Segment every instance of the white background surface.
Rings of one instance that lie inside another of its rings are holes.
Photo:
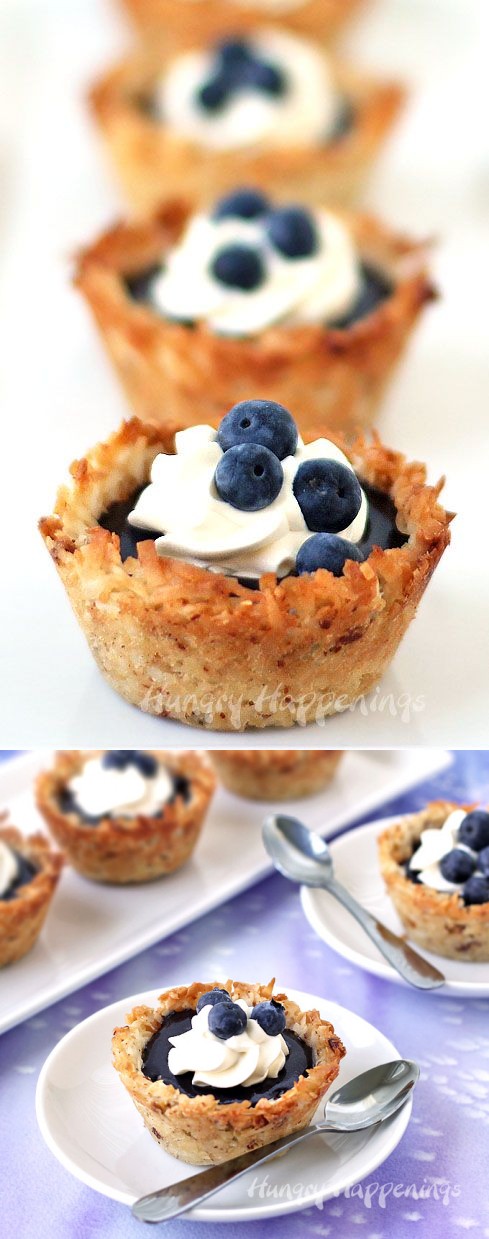
[[[102,0],[3,0],[0,10],[0,336],[2,343],[1,393],[3,437],[1,493],[3,510],[0,742],[12,747],[47,743],[82,746],[243,744],[239,734],[205,733],[148,717],[119,700],[100,678],[36,530],[36,518],[52,510],[53,496],[70,460],[115,427],[127,410],[86,310],[68,283],[70,253],[123,210],[82,98],[89,81],[127,44],[128,32],[119,13]],[[447,743],[456,746],[489,744],[489,710],[487,505],[489,364],[487,354],[489,155],[487,144],[487,32],[489,8],[485,0],[377,0],[347,41],[360,61],[403,76],[412,86],[411,100],[371,182],[367,201],[390,221],[420,235],[440,237],[434,266],[445,296],[441,304],[429,309],[386,402],[379,428],[387,442],[429,462],[431,481],[447,473],[446,505],[460,513],[452,528],[453,539],[381,691],[390,698],[384,709],[360,710],[326,721],[325,727],[247,734],[246,745],[353,745]]]
[[[241,799],[218,787],[193,856],[179,872],[152,882],[118,887],[84,880],[67,863],[62,874],[43,929],[34,949],[11,969],[0,970],[0,1033],[191,922],[254,883],[274,869],[261,840],[262,821],[272,805]],[[394,752],[346,754],[330,786],[320,794],[281,806],[284,812],[301,815],[308,826],[326,836],[447,766],[450,759],[444,751],[424,749]],[[18,757],[0,769],[0,807],[9,811],[11,821],[27,833],[46,827],[34,804],[33,783],[39,771],[49,765],[52,757],[46,750]],[[239,840],[239,867],[235,862]]]
[[[42,1070],[36,1091],[36,1111],[43,1138],[63,1166],[82,1181],[107,1196],[130,1205],[140,1196],[185,1178],[194,1171],[165,1152],[143,1127],[134,1106],[113,1069],[108,1051],[112,1029],[126,1019],[127,1012],[137,1005],[155,1005],[159,990],[135,995],[95,1013],[66,1035],[51,1053]],[[399,1142],[410,1120],[412,1099],[392,1118],[367,1130],[349,1134],[331,1133],[315,1137],[266,1164],[271,1190],[266,1193],[264,1202],[248,1194],[256,1171],[227,1186],[213,1198],[189,1212],[189,1219],[214,1222],[252,1221],[291,1213],[338,1194],[348,1186],[361,1180],[382,1163]],[[304,1010],[317,1007],[322,1017],[329,1020],[349,1050],[335,1082],[335,1089],[379,1063],[392,1061],[400,1055],[385,1035],[364,1019],[333,1002],[276,985],[276,992],[284,992]],[[324,1109],[322,1102],[316,1113],[318,1121],[323,1117]]]

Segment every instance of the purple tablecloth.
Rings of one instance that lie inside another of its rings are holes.
[[[475,1236],[489,1238],[489,1000],[444,999],[407,990],[369,975],[345,961],[318,940],[302,914],[296,889],[276,875],[17,1028],[0,1039],[0,1134],[2,1154],[0,1233],[6,1239],[86,1239],[136,1239],[144,1232],[125,1207],[89,1190],[63,1170],[42,1142],[35,1120],[34,1097],[39,1068],[56,1042],[79,1021],[109,1003],[142,990],[224,973],[243,978],[268,978],[275,973],[285,985],[330,997],[373,1022],[408,1056],[417,1060],[422,1068],[411,1124],[396,1151],[370,1178],[322,1207],[267,1222],[267,1239],[289,1239],[299,1233],[307,1238],[362,1239],[406,1239],[416,1233],[442,1239],[473,1231]],[[421,808],[427,800],[441,795],[464,801],[489,800],[489,758],[486,752],[458,753],[450,770],[383,807],[381,816]],[[184,1239],[195,1239],[219,1229],[182,1220],[168,1225],[164,1233]],[[230,1225],[227,1233],[240,1239],[265,1236],[264,1223]]]

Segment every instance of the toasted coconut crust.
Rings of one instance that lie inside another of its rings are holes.
[[[134,211],[143,216],[153,211],[165,197],[184,194],[210,204],[220,195],[240,184],[255,184],[276,197],[313,203],[347,204],[356,199],[366,175],[404,100],[404,89],[397,83],[379,81],[344,66],[333,65],[339,91],[352,103],[355,118],[350,131],[342,137],[321,146],[237,149],[215,152],[176,135],[169,127],[148,115],[139,102],[151,96],[152,89],[172,58],[172,47],[152,39],[101,78],[91,90],[90,102],[128,201]]]
[[[160,451],[174,451],[174,436],[134,419],[72,466],[73,485],[59,489],[54,515],[41,519],[40,530],[98,665],[109,682],[121,695],[147,712],[219,730],[303,724],[347,708],[377,683],[393,656],[448,541],[450,517],[437,502],[442,485],[427,487],[425,468],[384,447],[376,438],[369,446],[361,438],[348,452],[357,474],[393,497],[398,524],[410,537],[405,547],[384,551],[376,547],[363,563],[348,561],[341,579],[324,570],[300,577],[288,577],[280,583],[270,574],[262,577],[257,591],[240,585],[236,580],[180,561],[158,557],[153,541],[140,542],[138,558],[121,562],[119,537],[97,525],[98,518],[112,502],[126,498],[148,480],[151,462]]]
[[[363,260],[382,271],[393,285],[393,292],[374,311],[344,331],[317,325],[270,327],[251,339],[232,339],[215,334],[202,322],[192,329],[170,321],[132,299],[123,281],[159,261],[177,242],[196,206],[181,199],[165,203],[150,222],[116,225],[79,256],[75,282],[87,300],[134,414],[161,427],[171,416],[186,426],[205,421],[215,424],[233,404],[257,392],[292,409],[302,410],[307,392],[307,410],[297,417],[302,434],[326,425],[350,434],[373,424],[384,388],[424,306],[436,295],[427,272],[427,247],[392,232],[368,214],[343,214]]]
[[[285,1006],[287,1026],[313,1048],[314,1066],[277,1099],[261,1098],[254,1107],[247,1100],[222,1105],[210,1094],[191,1097],[160,1081],[152,1082],[143,1075],[141,1068],[144,1047],[168,1014],[189,1008],[194,1010],[201,994],[217,984],[228,990],[234,1000],[245,999],[252,1006],[271,997],[274,986],[249,985],[228,980],[224,987],[221,982],[199,983],[166,991],[160,996],[157,1008],[137,1007],[127,1016],[128,1026],[115,1029],[112,1042],[114,1066],[154,1139],[175,1157],[193,1164],[215,1164],[268,1144],[306,1126],[312,1119],[318,1104],[337,1076],[341,1059],[346,1052],[332,1025],[321,1018],[317,1010],[304,1012],[284,994],[274,994],[274,998]]]
[[[237,3],[233,0],[202,0],[198,3],[193,0],[183,4],[181,0],[124,0],[125,6],[131,18],[143,31],[150,32],[153,38],[159,31],[164,37],[165,43],[173,48],[190,47],[196,43],[207,42],[230,33],[235,34],[250,33],[258,24],[279,25],[319,42],[327,42],[361,5],[362,0],[306,0],[293,9],[275,14],[259,3]]]
[[[314,794],[327,786],[333,777],[342,756],[342,751],[324,750],[211,750],[209,756],[219,778],[226,788],[237,795],[254,800],[277,801],[299,798]]]
[[[0,826],[0,841],[13,848],[36,866],[38,871],[31,881],[19,887],[16,896],[8,901],[0,899],[0,968],[21,958],[33,947],[43,926],[63,865],[63,855],[52,850],[48,841],[40,832],[26,837],[15,826]]]
[[[489,962],[489,904],[472,905],[466,906],[457,894],[440,892],[422,884],[414,883],[405,876],[402,866],[409,858],[419,842],[422,831],[427,827],[442,827],[449,814],[454,810],[462,808],[467,812],[476,806],[466,806],[440,800],[429,804],[425,810],[405,817],[382,833],[378,840],[380,867],[388,891],[409,938],[430,952],[450,959]]]
[[[160,765],[189,780],[191,797],[187,803],[178,795],[173,802],[165,806],[159,816],[105,817],[97,827],[89,825],[75,812],[65,813],[59,808],[59,794],[90,758],[98,755],[100,751],[61,751],[56,755],[53,768],[39,774],[36,785],[36,803],[55,839],[65,852],[74,868],[85,877],[97,881],[121,884],[151,880],[175,871],[187,861],[197,842],[215,787],[215,778],[206,760],[194,751],[182,753],[154,751],[153,755]]]

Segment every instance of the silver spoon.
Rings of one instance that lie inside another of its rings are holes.
[[[173,1219],[208,1198],[222,1187],[239,1178],[252,1167],[265,1162],[279,1153],[320,1132],[355,1132],[383,1122],[404,1105],[419,1078],[419,1069],[415,1063],[408,1060],[399,1059],[392,1062],[381,1064],[359,1075],[341,1087],[326,1102],[323,1119],[313,1125],[275,1142],[193,1175],[177,1183],[149,1194],[136,1201],[132,1207],[132,1214],[139,1220],[154,1223]]]
[[[297,819],[280,813],[266,818],[263,828],[264,844],[276,867],[285,877],[307,886],[324,888],[344,906],[359,923],[384,956],[403,978],[415,987],[426,990],[438,988],[445,983],[445,977],[440,971],[423,958],[401,937],[393,932],[358,903],[346,888],[335,879],[331,852],[326,842]]]

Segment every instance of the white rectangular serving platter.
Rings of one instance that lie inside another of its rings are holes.
[[[239,799],[219,787],[193,859],[179,872],[156,882],[116,888],[85,881],[67,866],[63,873],[39,941],[25,958],[0,972],[0,1032],[10,1028],[183,927],[263,878],[272,868],[261,841],[261,823],[271,805]],[[319,795],[282,806],[285,812],[300,814],[308,825],[326,836],[356,819],[379,809],[380,805],[450,764],[451,756],[441,749],[346,753],[332,785]],[[0,809],[9,809],[11,822],[27,833],[45,826],[33,801],[33,781],[39,770],[49,764],[50,754],[46,750],[13,758],[0,768]]]

